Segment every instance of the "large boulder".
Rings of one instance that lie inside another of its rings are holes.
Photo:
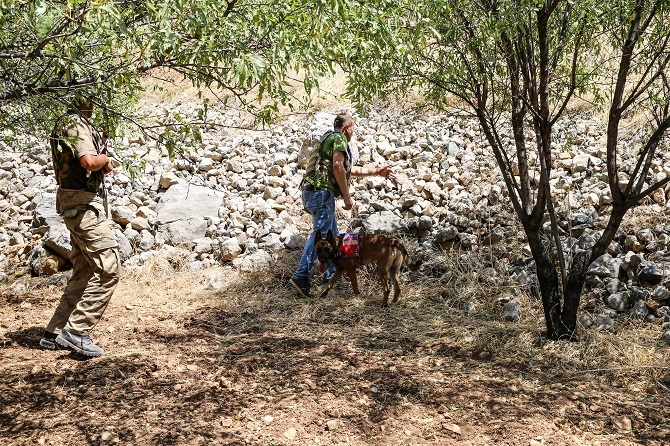
[[[42,241],[45,247],[57,255],[65,259],[69,259],[70,253],[72,248],[70,242],[70,234],[61,217],[55,210],[56,195],[53,193],[43,193],[35,196],[33,202],[35,206],[32,224],[38,231],[44,234]]]
[[[375,213],[368,216],[362,223],[363,228],[366,233],[383,233],[388,234],[400,232],[407,232],[408,228],[403,218],[394,214],[393,212],[387,211],[382,211],[384,212]]]
[[[272,256],[267,252],[263,250],[258,251],[242,257],[238,257],[233,260],[233,265],[241,271],[248,272],[262,272],[267,270],[273,262]]]
[[[172,186],[163,194],[156,207],[157,214],[156,219],[157,231],[163,233],[165,242],[172,245],[183,245],[192,247],[197,239],[205,237],[207,228],[206,217],[217,217],[224,195],[223,193],[206,187],[184,184],[177,184]]]

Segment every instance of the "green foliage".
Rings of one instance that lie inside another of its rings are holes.
[[[351,78],[348,92],[354,100],[363,104],[372,98],[401,95],[408,91],[418,91],[435,106],[443,108],[460,107],[476,116],[495,157],[515,211],[525,231],[541,283],[548,338],[573,337],[586,269],[592,260],[603,254],[614,236],[626,212],[644,198],[670,181],[651,178],[649,168],[670,125],[670,35],[668,31],[670,0],[616,0],[609,2],[594,0],[501,0],[399,1],[377,0],[364,3],[342,32],[353,45],[338,46],[338,54]],[[613,199],[609,222],[593,249],[577,253],[565,260],[551,188],[553,126],[577,96],[609,110],[607,128],[607,156],[608,180]],[[617,151],[619,146],[618,130],[623,116],[635,112],[648,119],[646,133],[634,171],[625,186],[619,183]],[[542,225],[548,219],[551,225],[552,248],[557,254],[557,266],[553,263],[542,239]],[[511,127],[513,137],[511,141],[505,137]],[[538,182],[531,181],[531,174],[538,173]],[[536,137],[528,139],[529,128]],[[556,276],[556,269],[560,269],[561,281]]]
[[[350,84],[350,96],[362,104],[374,97],[390,95],[403,91],[418,89],[437,107],[452,105],[454,96],[471,106],[486,83],[488,90],[486,98],[493,110],[502,110],[508,108],[510,98],[506,46],[512,43],[514,51],[527,51],[538,63],[537,28],[533,26],[539,1],[521,1],[473,2],[469,0],[444,2],[402,2],[381,1],[368,3],[352,25],[358,44],[343,51],[347,70],[356,81]],[[582,2],[561,2],[547,23],[550,52],[554,58],[550,96],[556,100],[571,91],[572,56],[576,45],[580,50],[576,62],[576,88],[579,94],[593,93],[596,87],[591,81],[601,72],[593,57],[599,47],[596,24],[601,19],[594,7],[602,2],[589,0]],[[564,29],[562,22],[565,15],[569,15],[571,25]]]
[[[200,0],[141,1],[135,0],[1,0],[0,5],[0,120],[6,142],[17,138],[25,140],[26,135],[44,136],[49,130],[54,118],[65,111],[75,95],[90,97],[104,111],[97,114],[98,122],[113,133],[122,122],[144,126],[131,111],[148,78],[165,76],[166,72],[190,81],[200,89],[211,88],[225,92],[262,121],[274,119],[281,105],[292,107],[296,101],[287,90],[290,76],[300,72],[307,93],[318,87],[318,76],[333,69],[329,46],[338,37],[334,34],[345,0],[315,0],[308,2],[289,0],[232,0],[228,1]],[[167,145],[180,143],[170,132],[162,137]]]

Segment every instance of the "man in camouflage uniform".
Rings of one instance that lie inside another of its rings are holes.
[[[352,209],[353,203],[349,190],[350,176],[366,176],[377,175],[386,178],[396,178],[390,166],[378,168],[365,168],[352,165],[352,156],[349,146],[355,128],[355,119],[345,112],[337,115],[334,121],[334,130],[325,133],[310,157],[302,184],[302,198],[304,209],[313,217],[313,231],[306,243],[297,269],[290,281],[303,297],[310,297],[310,287],[309,278],[312,267],[316,259],[315,247],[317,231],[326,234],[330,229],[335,235],[339,234],[335,215],[335,197],[343,197],[345,210]],[[332,265],[323,276],[325,282],[335,273]]]
[[[104,351],[92,342],[89,333],[101,318],[119,281],[120,261],[117,242],[113,235],[102,196],[104,192],[104,174],[112,171],[112,165],[101,143],[100,136],[90,123],[93,107],[86,101],[81,101],[68,114],[56,123],[50,142],[55,173],[58,185],[56,197],[56,210],[62,217],[70,233],[72,249],[70,257],[73,265],[73,270],[59,304],[46,328],[40,343],[43,348],[56,349],[57,344],[87,356],[100,356]]]

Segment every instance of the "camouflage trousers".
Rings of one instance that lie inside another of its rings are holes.
[[[61,214],[70,233],[72,249],[70,259],[73,265],[72,275],[67,284],[59,304],[45,330],[56,334],[63,328],[75,334],[88,334],[100,320],[110,300],[119,280],[120,262],[117,242],[113,235],[103,207],[95,202],[68,209]]]

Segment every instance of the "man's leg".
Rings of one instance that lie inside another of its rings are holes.
[[[82,335],[89,333],[100,320],[111,298],[119,280],[119,254],[116,246],[111,246],[111,242],[103,247],[88,245],[85,254],[92,271],[92,274],[81,298],[72,312],[65,327],[69,332]],[[98,249],[93,251],[90,249]]]
[[[118,251],[118,245],[112,233],[104,212],[92,206],[71,219],[66,219],[66,224],[71,231],[73,240],[81,249],[82,256],[86,259],[87,268],[92,272],[81,297],[72,311],[65,326],[57,338],[59,344],[70,348],[79,353],[89,356],[98,356],[102,354],[102,350],[93,343],[88,334],[98,322],[102,316],[109,302],[119,280],[120,262]]]
[[[323,235],[327,234],[328,229],[332,229],[332,221],[334,218],[334,196],[332,192],[325,190],[319,190],[311,191],[303,190],[303,202],[305,210],[312,215],[313,221],[313,230],[304,247],[298,267],[292,277],[291,282],[304,296],[309,297],[309,279],[311,270],[316,258],[314,246],[316,242],[316,236],[318,231]]]
[[[79,246],[71,236],[71,242],[72,250],[70,255],[70,259],[73,265],[71,276],[61,297],[59,304],[55,310],[53,315],[46,327],[43,337],[40,341],[41,346],[48,349],[53,349],[58,348],[55,340],[58,333],[63,329],[82,296],[89,280],[93,273],[88,263]]]

